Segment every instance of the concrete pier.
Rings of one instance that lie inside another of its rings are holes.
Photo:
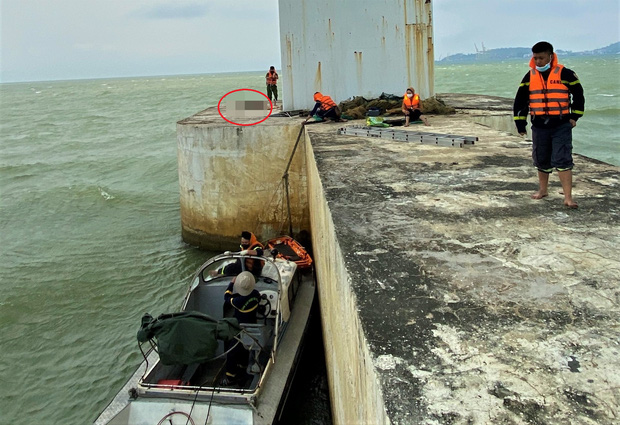
[[[288,232],[288,207],[282,178],[300,130],[298,123],[273,118],[255,126],[238,126],[224,121],[215,108],[210,108],[177,123],[178,163],[180,190],[180,206],[183,238],[186,242],[210,250],[234,250],[238,245],[241,230],[249,230],[266,239]],[[293,157],[288,175],[291,219],[294,232],[309,228],[304,155],[305,143],[301,143],[297,154]]]
[[[338,123],[307,125],[300,171],[308,204],[298,203],[309,217],[318,283],[333,418],[336,424],[614,424],[620,420],[620,260],[617,252],[620,247],[620,169],[576,154],[574,176],[574,197],[580,206],[577,211],[564,208],[556,173],[551,178],[549,198],[531,201],[530,196],[537,188],[536,170],[531,165],[530,144],[520,137],[479,124],[487,116],[489,125],[504,125],[508,112],[485,112],[480,98],[476,107],[459,109],[455,116],[429,116],[432,127],[413,126],[408,129],[480,137],[473,147],[451,148],[337,134]],[[281,126],[299,128],[300,118],[269,118],[274,128]],[[207,149],[195,161],[217,161]]]

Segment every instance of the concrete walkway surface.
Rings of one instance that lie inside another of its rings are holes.
[[[410,126],[406,131],[429,131],[480,137],[473,147],[453,148],[336,134],[340,126],[364,124],[360,122],[313,124],[306,128],[346,271],[346,282],[322,282],[318,285],[341,285],[336,291],[349,292],[355,301],[364,340],[367,344],[384,402],[388,423],[400,424],[620,424],[620,226],[620,169],[576,154],[573,195],[580,209],[565,209],[556,172],[551,176],[549,197],[533,201],[529,196],[537,190],[537,177],[531,161],[531,144],[521,137],[476,124],[473,116],[482,113],[473,107],[450,116],[428,116],[432,126]],[[356,375],[332,369],[329,386],[339,392],[337,379],[356,381]],[[339,350],[329,338],[339,333],[324,323],[326,350]],[[332,325],[344,327],[348,317]]]

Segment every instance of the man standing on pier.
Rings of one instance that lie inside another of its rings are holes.
[[[572,129],[584,112],[585,101],[582,87],[576,74],[571,70],[558,63],[557,57],[550,42],[541,41],[532,47],[533,56],[530,61],[530,70],[523,78],[516,95],[514,103],[514,119],[519,134],[526,135],[527,115],[531,115],[533,148],[532,155],[534,163],[538,170],[539,190],[532,195],[532,199],[541,199],[548,196],[548,188],[549,176],[555,167],[562,185],[565,207],[578,208],[572,197]]]
[[[277,102],[278,98],[277,81],[279,77],[276,71],[274,66],[271,66],[267,74],[266,75],[267,95],[270,101],[272,100],[272,96],[275,102]]]

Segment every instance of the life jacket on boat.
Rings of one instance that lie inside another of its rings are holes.
[[[300,269],[302,269],[310,267],[312,263],[312,259],[308,253],[300,243],[294,239],[288,236],[281,236],[281,237],[270,239],[266,244],[269,249],[278,249],[278,256],[276,257],[295,262]]]
[[[277,84],[277,80],[279,77],[276,71],[272,72],[271,71],[266,74],[266,84],[269,85],[275,85]]]
[[[320,109],[324,111],[327,111],[332,108],[336,106],[337,106],[330,96],[324,95],[319,92],[318,92],[314,94],[314,98],[315,102],[319,102],[321,104]]]
[[[403,99],[403,104],[405,109],[407,110],[412,109],[419,109],[420,107],[420,98],[418,94],[414,94],[412,98],[409,98],[406,92]]]
[[[260,243],[256,237],[252,232],[248,232],[251,236],[249,240],[249,246],[246,250],[254,250],[257,248],[264,249],[264,245]],[[247,248],[241,247],[242,249],[246,249]]]
[[[529,105],[531,116],[560,116],[570,114],[570,96],[569,91],[566,85],[562,83],[561,76],[562,70],[564,66],[558,63],[556,54],[554,54],[551,63],[550,71],[546,82],[543,75],[535,67],[535,63],[533,57],[530,61]]]
[[[261,260],[253,259],[245,259],[245,268],[250,271],[256,276],[260,276],[265,262]],[[263,244],[259,242],[255,235],[251,232],[247,232],[250,233],[249,245],[248,249],[241,246],[242,249],[253,250],[259,249],[263,250],[264,248]]]

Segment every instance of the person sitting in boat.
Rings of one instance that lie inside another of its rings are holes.
[[[405,116],[405,127],[409,126],[411,122],[423,121],[426,126],[430,125],[426,117],[422,116],[422,104],[419,95],[415,93],[414,87],[408,87],[403,99],[402,106],[402,111]]]
[[[241,234],[240,248],[243,250],[238,253],[244,255],[248,255],[263,256],[264,248],[253,233],[248,231],[243,231]],[[211,276],[215,276],[219,274],[227,276],[232,276],[237,275],[243,271],[240,260],[239,260],[218,270],[214,270],[210,272]],[[264,261],[248,258],[244,262],[245,266],[245,270],[251,271],[254,276],[258,277],[261,275]]]
[[[224,311],[226,316],[227,311],[232,310],[232,316],[237,319],[239,323],[256,323],[257,319],[257,313],[260,301],[261,295],[259,291],[255,289],[255,279],[252,273],[248,271],[244,271],[237,276],[230,282],[224,295]],[[222,381],[222,385],[234,385],[243,381],[247,376],[245,370],[248,365],[248,352],[241,343],[236,340],[233,340],[227,343],[226,349],[231,351],[227,353],[225,378]]]

